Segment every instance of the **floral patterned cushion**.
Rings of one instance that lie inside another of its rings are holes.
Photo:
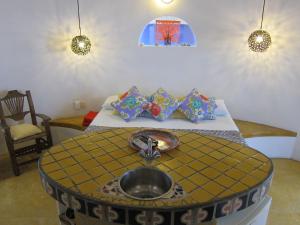
[[[182,103],[179,108],[180,111],[185,114],[186,117],[193,122],[198,122],[202,120],[212,120],[216,119],[215,113],[214,112],[217,106],[214,98],[210,98],[203,95],[199,93],[197,89],[193,89],[191,93],[185,97],[184,101]]]
[[[140,94],[140,93],[137,87],[136,86],[132,86],[128,91],[123,93],[119,95],[119,99],[121,99],[121,100],[125,98],[127,96],[133,94]]]
[[[162,121],[166,119],[175,111],[176,111],[181,102],[169,94],[164,90],[164,89],[160,88],[152,95],[148,99],[150,103],[148,104],[147,111],[152,117],[158,120]]]
[[[118,100],[114,102],[112,102],[112,106],[117,110],[122,118],[127,122],[133,119],[134,119],[143,112],[145,107],[148,105],[148,101],[145,97],[141,95],[137,88],[134,86],[125,94]]]

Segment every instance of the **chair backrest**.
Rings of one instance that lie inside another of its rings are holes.
[[[0,116],[1,122],[5,123],[5,119],[8,118],[17,121],[23,120],[28,113],[32,114],[31,115],[32,123],[37,126],[37,119],[36,121],[35,111],[30,91],[26,91],[25,95],[16,90],[10,90],[12,91],[8,91],[7,95],[0,99]],[[24,111],[24,104],[25,98],[27,98],[29,109],[29,111]],[[5,116],[4,109],[3,105],[5,105],[9,112],[9,114]]]

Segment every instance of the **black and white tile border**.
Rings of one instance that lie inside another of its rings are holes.
[[[41,173],[42,184],[47,193],[66,207],[70,208],[87,216],[111,223],[130,225],[188,225],[201,223],[212,221],[219,218],[233,214],[261,201],[266,196],[272,180],[272,175],[263,183],[245,193],[238,194],[232,197],[213,202],[206,205],[196,206],[193,207],[171,208],[166,209],[162,207],[157,209],[135,208],[120,206],[111,202],[111,204],[104,203],[68,192],[55,185],[49,178],[49,180]]]

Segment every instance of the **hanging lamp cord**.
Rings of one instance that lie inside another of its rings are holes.
[[[263,8],[261,18],[261,22],[260,29],[264,28],[263,27],[264,16],[265,8],[266,0],[264,0],[263,3]]]
[[[79,0],[77,0],[77,10],[78,22],[80,34],[81,37],[81,24],[80,13],[80,9]]]

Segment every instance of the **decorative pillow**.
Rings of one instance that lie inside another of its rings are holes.
[[[135,118],[144,111],[144,109],[148,104],[148,102],[146,98],[139,93],[138,89],[134,86],[121,98],[118,100],[114,102],[112,102],[112,106],[117,110],[122,118],[127,122]]]
[[[102,108],[108,110],[112,110],[114,109],[111,104],[113,102],[117,101],[119,99],[118,95],[111,95],[113,96],[109,96],[105,101],[102,106]]]
[[[222,107],[217,104],[217,108],[215,109],[214,114],[218,117],[226,116],[227,114],[226,110],[222,108]]]
[[[181,102],[169,94],[163,89],[159,88],[154,94],[149,97],[150,102],[147,108],[147,112],[154,118],[162,121],[166,119],[175,111],[176,111]]]
[[[174,119],[184,119],[185,121],[186,117],[181,111],[177,110],[173,112],[169,117],[169,118]],[[153,116],[147,111],[142,112],[139,116],[140,117],[149,118],[153,118]]]
[[[113,110],[114,108],[112,106],[112,102],[114,102],[118,100],[118,99],[122,99],[128,95],[128,94],[135,93],[139,93],[139,91],[136,86],[133,86],[130,90],[124,93],[110,96],[106,99],[102,106],[103,109],[109,110]]]
[[[184,113],[187,118],[193,122],[198,122],[202,120],[214,120],[216,117],[214,112],[217,106],[214,98],[209,98],[199,93],[197,89],[193,89],[191,93],[185,97],[185,99],[180,106],[179,109],[182,113]]]
[[[128,95],[135,94],[140,95],[140,93],[137,87],[136,86],[132,86],[128,91],[123,93],[124,94],[120,94],[119,93],[118,98],[121,100],[128,96]]]

